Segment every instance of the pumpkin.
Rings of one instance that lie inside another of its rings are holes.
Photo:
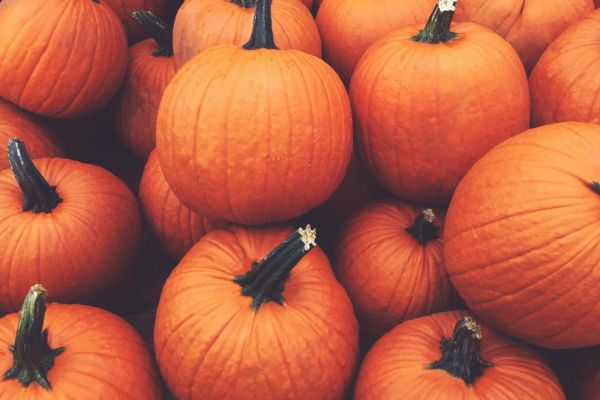
[[[162,375],[168,387],[177,399],[240,399],[342,399],[353,375],[358,353],[358,327],[348,297],[333,275],[326,254],[315,246],[316,232],[308,226],[293,232],[285,227],[252,228],[236,226],[229,231],[216,230],[203,237],[187,254],[168,278],[161,295],[157,311],[154,336],[155,352]]]
[[[493,30],[508,41],[515,48],[529,74],[547,46],[570,25],[581,18],[594,9],[593,0],[461,0],[457,4],[456,21],[471,21],[485,26]]]
[[[49,157],[55,157],[63,155],[62,147],[49,130],[32,116],[24,112],[7,101],[0,99],[0,154],[6,154],[6,145],[11,137],[16,137],[27,142],[32,158]],[[0,156],[0,171],[9,167],[8,160]]]
[[[169,0],[99,0],[108,4],[116,13],[124,26],[129,42],[134,43],[146,37],[148,33],[136,20],[132,14],[139,10],[147,11],[152,13],[160,18],[165,18],[167,14],[167,8],[169,4]]]
[[[73,118],[92,113],[107,104],[116,92],[125,74],[127,66],[127,43],[124,30],[114,12],[103,2],[90,0],[5,0],[0,3],[0,96],[33,113],[58,118]]]
[[[148,31],[152,37],[136,44],[129,49],[129,64],[127,74],[118,97],[113,104],[113,118],[115,129],[126,148],[140,160],[146,159],[155,146],[155,138],[156,122],[159,106],[164,90],[175,73],[175,66],[172,54],[171,32],[167,28],[164,23],[151,13],[144,11],[137,11],[133,15]]]
[[[172,259],[180,260],[191,247],[205,234],[215,229],[224,228],[227,224],[202,217],[194,213],[184,206],[170,188],[162,172],[157,154],[154,150],[150,155],[144,169],[140,184],[139,198],[145,218],[152,232],[164,250]]]
[[[46,306],[46,291],[41,285],[34,285],[26,295],[20,314],[14,313],[0,319],[0,373],[3,377],[0,381],[0,399],[55,399],[59,400],[74,399],[110,399],[159,400],[163,398],[158,378],[150,355],[139,335],[122,319],[106,311],[91,306],[54,304]]]
[[[135,197],[123,183],[107,171],[99,167],[61,158],[47,158],[31,161],[23,143],[17,139],[11,139],[8,146],[8,157],[12,168],[0,172],[0,259],[4,261],[0,265],[0,312],[13,312],[19,308],[18,297],[37,281],[53,291],[50,298],[54,301],[69,303],[104,303],[119,289],[134,267],[141,238],[141,217]]]
[[[360,369],[356,384],[354,400],[434,399],[438,400],[477,399],[561,400],[565,398],[559,383],[551,369],[534,350],[478,322],[468,313],[461,311],[448,311],[403,322],[381,338],[367,354]]]
[[[447,271],[453,284],[470,309],[499,329],[537,345],[550,348],[573,348],[600,344],[600,268],[600,253],[596,251],[599,239],[594,225],[600,211],[600,184],[596,181],[600,172],[597,155],[600,151],[600,126],[586,123],[558,123],[532,129],[504,142],[485,155],[468,173],[458,187],[449,208],[444,236]]]
[[[386,0],[325,0],[319,8],[316,19],[323,45],[323,57],[338,73],[344,82],[348,84],[357,63],[368,47],[396,29],[420,23],[428,17],[435,0],[416,0],[408,1]]]
[[[177,12],[173,30],[173,44],[176,64],[179,69],[188,61],[201,52],[215,45],[226,44],[241,46],[248,40],[253,28],[253,16],[258,0],[187,0]],[[298,0],[273,0],[273,29],[276,42],[281,49],[296,49],[320,57],[321,53],[321,43],[318,29],[310,11]]]
[[[532,124],[536,126],[565,121],[576,121],[600,123],[600,105],[597,100],[600,89],[600,79],[596,77],[594,65],[600,60],[600,53],[597,49],[600,44],[600,11],[596,10],[580,21],[572,25],[550,45],[538,62],[530,77],[530,87],[532,99]]]
[[[357,145],[362,158],[381,184],[397,196],[417,202],[443,204],[449,201],[457,184],[472,165],[491,148],[505,139],[528,128],[530,108],[527,77],[517,55],[508,43],[486,28],[470,23],[455,24],[450,28],[454,5],[442,0],[436,6],[424,29],[404,28],[392,33],[371,46],[360,61],[352,78],[350,93],[356,126]]]
[[[359,321],[366,337],[375,339],[405,320],[451,309],[455,306],[455,295],[444,268],[442,239],[444,212],[396,200],[388,200],[364,208],[345,223],[336,237],[333,254],[335,272],[351,299]]]
[[[316,57],[297,50],[276,50],[271,27],[270,1],[259,0],[255,25],[250,41],[243,47],[229,45],[215,46],[205,51],[186,64],[176,75],[166,89],[160,106],[157,127],[157,149],[164,174],[175,194],[193,211],[206,217],[247,224],[259,224],[289,220],[308,211],[324,201],[333,193],[342,180],[349,161],[352,144],[351,110],[348,97],[343,85],[331,67]]]

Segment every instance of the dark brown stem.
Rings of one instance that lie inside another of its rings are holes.
[[[446,42],[456,37],[456,33],[450,31],[450,27],[454,14],[454,7],[456,4],[457,0],[438,0],[438,1],[423,30],[422,30],[411,39],[419,42],[434,43]]]
[[[230,0],[230,2],[238,5],[241,7],[246,8],[250,8],[255,6],[257,2],[257,0]]]
[[[132,16],[157,43],[159,45],[159,49],[153,53],[153,56],[171,57],[173,55],[172,38],[172,33],[165,23],[149,11],[140,10],[132,13]]]
[[[435,215],[432,209],[427,209],[419,213],[411,226],[404,230],[409,233],[423,246],[427,244],[430,241],[438,238],[437,229],[434,225]]]
[[[271,11],[272,0],[257,0],[254,16],[252,33],[250,39],[243,47],[248,50],[254,50],[263,48],[268,49],[277,49],[274,39],[273,34]]]
[[[600,194],[600,182],[596,181],[592,181],[590,184],[591,189],[595,192],[595,193]]]

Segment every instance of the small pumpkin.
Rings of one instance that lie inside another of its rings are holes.
[[[3,0],[0,4],[0,96],[24,109],[37,114],[58,118],[73,118],[92,113],[107,104],[116,92],[125,74],[127,66],[127,43],[124,30],[116,15],[102,0]]]
[[[396,200],[389,200],[374,204],[361,210],[343,225],[336,238],[333,254],[335,273],[350,297],[364,333],[368,338],[375,339],[405,320],[451,309],[456,305],[455,294],[444,268],[442,236],[444,212]]]
[[[492,147],[511,136],[521,132],[529,127],[530,102],[528,84],[524,69],[515,51],[508,43],[488,29],[472,23],[450,24],[454,13],[453,2],[440,0],[424,28],[410,27],[395,31],[370,47],[359,62],[352,79],[350,93],[356,126],[356,137],[360,155],[380,183],[397,196],[421,203],[445,204],[449,201],[457,184],[472,165]]]
[[[11,168],[0,172],[0,260],[0,277],[0,312],[13,312],[19,308],[19,296],[37,281],[52,289],[51,300],[69,303],[105,303],[120,288],[134,267],[142,233],[140,212],[133,194],[123,183],[103,168],[62,158],[45,158],[32,161],[28,154],[22,141],[12,138],[8,146],[8,156]]]
[[[448,210],[444,237],[446,268],[453,284],[470,309],[497,328],[539,346],[551,348],[574,348],[600,344],[600,254],[597,250],[600,240],[596,224],[600,214],[600,164],[597,157],[600,152],[600,126],[586,123],[557,123],[529,130],[502,143],[489,152],[470,170],[458,187]]]
[[[91,306],[52,304],[46,307],[46,291],[41,285],[34,285],[26,295],[20,314],[14,313],[0,319],[0,399],[26,399],[30,400],[47,399],[65,400],[70,399],[110,399],[159,400],[163,398],[158,378],[150,355],[141,338],[124,320],[106,311]]]
[[[148,36],[148,32],[138,23],[133,15],[133,13],[139,10],[150,12],[160,18],[165,18],[167,15],[167,9],[169,4],[169,0],[99,0],[108,4],[116,13],[124,26],[129,42],[134,43]]]
[[[176,70],[173,56],[171,31],[153,14],[146,11],[137,11],[133,15],[152,37],[134,45],[129,50],[129,64],[127,74],[120,92],[113,105],[113,119],[116,131],[125,147],[140,160],[145,160],[155,146],[157,113],[164,90],[174,75]]]
[[[176,65],[179,69],[188,61],[198,54],[212,46],[226,44],[241,46],[248,40],[253,29],[253,17],[258,0],[187,0],[177,12],[173,32],[173,42]],[[318,29],[310,11],[298,0],[273,0],[273,29],[276,42],[281,49],[296,49],[320,57],[321,53],[321,43]]]
[[[561,400],[565,398],[557,378],[543,359],[532,349],[479,323],[468,313],[461,311],[449,311],[403,322],[385,335],[371,348],[363,362],[357,379],[354,400],[366,400],[435,399],[440,400],[477,399]]]
[[[352,124],[349,100],[343,85],[333,70],[319,58],[297,50],[276,50],[271,23],[271,1],[259,0],[253,33],[249,42],[243,47],[229,45],[215,46],[203,52],[180,69],[167,87],[160,105],[157,126],[157,149],[164,174],[174,192],[186,206],[201,216],[246,224],[258,224],[285,221],[303,214],[324,201],[333,193],[343,179],[349,161],[352,144]]]
[[[171,392],[179,399],[279,399],[283,398],[306,399],[342,399],[353,375],[358,353],[358,328],[348,296],[333,275],[326,255],[315,246],[316,232],[309,227],[291,233],[287,227],[250,228],[237,226],[228,231],[218,229],[206,235],[192,248],[171,274],[163,289],[158,307],[154,334],[155,352],[162,375]]]

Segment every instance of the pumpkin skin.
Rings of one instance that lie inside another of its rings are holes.
[[[596,290],[600,284],[600,255],[596,250],[595,222],[600,211],[599,195],[588,186],[600,175],[600,166],[596,161],[600,146],[600,125],[580,123],[558,123],[533,129],[506,141],[485,155],[468,173],[458,187],[449,208],[444,239],[447,271],[453,284],[470,309],[494,326],[510,334],[542,347],[553,348],[574,348],[600,344],[600,293]]]
[[[4,0],[0,5],[0,25],[2,29],[0,37],[0,96],[33,113],[56,118],[73,118],[92,113],[107,104],[116,92],[125,74],[127,65],[127,43],[124,30],[114,12],[105,3],[88,0],[32,0],[24,2],[19,0]]]
[[[512,45],[519,55],[528,73],[533,69],[536,63],[548,45],[568,27],[594,9],[593,0],[459,0],[456,7],[456,21],[471,21],[485,26],[495,31]]]
[[[396,327],[381,338],[371,349],[364,360],[357,379],[354,398],[357,400],[386,399],[392,400],[409,399],[419,400],[423,399],[448,400],[460,399],[475,400],[517,399],[524,400],[559,400],[565,398],[557,379],[552,371],[542,358],[532,349],[483,325],[481,332],[481,359],[492,363],[475,382],[473,386],[469,386],[462,380],[441,369],[430,369],[426,367],[441,357],[440,338],[452,338],[455,325],[459,319],[470,314],[463,311],[450,311],[406,321]]]
[[[411,1],[383,0],[324,0],[319,8],[316,19],[323,45],[323,57],[336,71],[345,83],[349,84],[353,72],[360,58],[367,49],[371,45],[396,29],[425,22],[435,4],[435,0],[415,0]]]
[[[154,150],[150,155],[144,169],[140,184],[139,198],[145,218],[152,232],[166,253],[174,260],[180,260],[191,247],[205,234],[216,229],[224,228],[227,224],[222,222],[209,219],[196,214],[185,207],[172,191],[163,175],[157,154]]]
[[[333,275],[326,256],[319,248],[315,248],[300,260],[287,280],[283,294],[285,301],[282,305],[272,302],[264,303],[255,312],[251,306],[254,300],[241,294],[240,287],[232,278],[250,270],[251,262],[260,260],[288,235],[291,229],[285,227],[251,228],[236,226],[231,231],[217,230],[206,235],[191,249],[171,274],[163,289],[158,307],[154,338],[156,356],[163,378],[177,399],[214,399],[233,398],[242,400],[262,398],[341,399],[354,371],[358,350],[358,327],[348,297]]]
[[[173,47],[177,68],[181,68],[184,64],[203,51],[215,45],[228,44],[240,46],[246,43],[252,31],[253,18],[255,7],[244,8],[229,0],[188,0],[182,6],[177,13],[173,30]],[[278,47],[282,49],[296,49],[320,57],[321,53],[321,42],[318,29],[310,11],[298,0],[273,0],[272,12],[274,36]]]
[[[458,182],[475,162],[492,147],[511,136],[521,132],[529,127],[530,100],[526,75],[516,53],[508,43],[486,28],[470,23],[456,23],[450,28],[457,36],[445,43],[434,44],[410,40],[420,31],[420,27],[404,28],[396,31],[370,47],[359,62],[352,79],[350,92],[356,127],[357,144],[361,157],[381,185],[399,197],[422,203],[447,204]]]
[[[167,15],[167,8],[170,0],[100,0],[110,6],[118,16],[125,29],[129,42],[134,43],[148,36],[141,26],[132,17],[132,13],[139,10],[149,11],[160,18],[165,18]]]
[[[596,103],[598,93],[600,89],[600,79],[595,75],[592,67],[600,58],[600,52],[597,48],[600,44],[600,11],[596,10],[580,21],[572,25],[551,44],[540,59],[530,77],[530,86],[532,101],[532,125],[537,126],[566,121],[575,121],[600,123],[600,105]]]

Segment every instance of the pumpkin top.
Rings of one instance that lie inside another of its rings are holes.
[[[456,37],[456,33],[450,31],[450,27],[455,11],[455,6],[458,0],[438,0],[438,1],[424,28],[416,35],[412,39],[419,42],[434,43],[446,42]]]
[[[252,34],[248,42],[242,47],[247,50],[254,50],[262,48],[269,49],[277,49],[274,39],[273,32],[271,11],[272,5],[272,0],[258,0],[254,14]]]
[[[152,56],[173,57],[172,32],[165,23],[149,11],[140,10],[132,13],[132,16],[143,28],[157,43],[159,45],[159,49],[154,52]]]
[[[406,228],[406,232],[410,233],[420,244],[424,246],[430,241],[438,238],[437,228],[434,225],[435,218],[435,214],[433,210],[429,208],[424,210],[418,214],[411,226]]]

